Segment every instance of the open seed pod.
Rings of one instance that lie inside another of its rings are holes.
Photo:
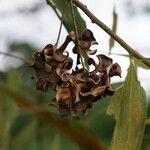
[[[88,55],[93,55],[98,51],[90,49],[93,44],[98,44],[93,34],[89,29],[85,29],[79,38],[79,41],[77,41],[77,38],[74,32],[71,32],[66,38],[64,43],[57,49],[56,45],[49,44],[40,52],[35,52],[33,55],[34,62],[31,67],[35,70],[35,76],[34,78],[36,82],[36,88],[44,92],[48,92],[48,88],[51,86],[56,92],[56,97],[51,102],[50,106],[54,106],[59,112],[62,118],[70,116],[76,116],[78,117],[87,114],[88,109],[92,108],[93,104],[94,103],[99,100],[104,96],[113,95],[114,91],[111,86],[111,79],[113,76],[117,76],[121,77],[121,66],[117,63],[113,64],[113,60],[107,56],[101,54],[97,55],[98,63],[96,63],[94,59],[89,57],[88,60],[88,64],[94,66],[94,70],[90,72],[82,66],[83,68],[78,69],[78,66],[74,71],[72,68],[74,62],[74,58],[69,57],[69,52],[65,51],[68,45],[71,41],[75,44],[72,50],[74,54],[77,54],[77,66],[80,62],[81,54],[85,53]],[[50,69],[48,72],[46,69],[46,65],[48,65]]]

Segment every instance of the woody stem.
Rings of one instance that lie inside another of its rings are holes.
[[[124,48],[128,51],[128,53],[137,58],[138,59],[143,60],[141,61],[145,64],[150,68],[150,62],[145,61],[145,57],[140,54],[134,49],[129,45],[120,37],[116,34],[107,26],[101,21],[93,14],[88,10],[87,6],[86,6],[78,0],[72,0],[73,3],[78,7],[91,19],[93,23],[95,23],[107,33],[115,40]]]

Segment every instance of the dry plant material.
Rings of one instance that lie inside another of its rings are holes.
[[[110,78],[114,76],[121,76],[121,68],[118,63],[113,64],[113,60],[106,56],[101,54],[96,56],[99,60],[98,65],[95,60],[89,57],[88,60],[88,65],[93,65],[95,69],[91,72],[84,68],[79,69],[76,65],[75,71],[72,68],[74,60],[69,56],[69,52],[65,51],[69,43],[72,42],[75,44],[72,50],[74,54],[77,54],[77,65],[80,64],[81,55],[83,54],[94,55],[96,52],[96,50],[91,50],[90,47],[94,44],[98,44],[93,34],[89,29],[85,29],[79,38],[79,46],[78,44],[76,36],[74,32],[70,32],[70,34],[66,37],[65,41],[62,46],[58,48],[54,45],[50,44],[45,47],[41,52],[36,51],[33,55],[34,62],[31,67],[34,69],[36,74],[34,78],[36,82],[36,86],[37,90],[40,90],[44,92],[47,92],[50,85],[56,92],[56,97],[52,100],[50,105],[56,107],[59,112],[61,117],[74,116],[81,116],[87,113],[88,109],[92,107],[93,103],[99,100],[104,96],[109,95],[113,95],[114,92],[111,86]],[[49,65],[50,71],[46,71],[46,65]]]

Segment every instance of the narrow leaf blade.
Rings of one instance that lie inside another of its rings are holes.
[[[112,30],[115,34],[117,30],[118,14],[116,12],[116,10],[114,6],[113,13],[113,19]],[[109,53],[110,53],[112,48],[114,47],[115,41],[112,37],[110,37],[109,44],[109,49],[110,49]]]

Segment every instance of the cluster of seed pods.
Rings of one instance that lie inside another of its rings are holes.
[[[42,51],[38,51],[34,52],[33,56],[34,62],[31,67],[35,69],[35,76],[34,78],[36,82],[36,88],[44,92],[47,92],[50,86],[56,91],[56,95],[55,99],[51,100],[51,105],[55,107],[59,112],[61,117],[74,116],[78,116],[85,115],[89,109],[93,106],[93,103],[99,100],[104,96],[109,95],[113,95],[114,92],[111,86],[111,82],[110,78],[114,76],[121,76],[121,68],[118,63],[113,63],[112,59],[102,54],[96,55],[98,59],[99,63],[96,63],[94,59],[89,56],[91,55],[95,55],[97,51],[90,49],[93,44],[98,44],[95,39],[93,33],[89,29],[85,29],[82,33],[78,40],[74,32],[71,32],[66,38],[63,44],[57,49],[56,45],[48,44]],[[70,42],[74,42],[74,47],[71,49],[76,56],[77,54],[77,62],[76,67],[73,71],[72,67],[75,60],[71,58],[66,50],[67,47]],[[92,71],[90,71],[86,68],[84,66],[79,69],[78,66],[81,62],[82,57],[85,53],[87,57],[88,56],[87,60],[88,66],[92,65],[94,66]],[[47,64],[50,69],[48,72],[46,68]]]

